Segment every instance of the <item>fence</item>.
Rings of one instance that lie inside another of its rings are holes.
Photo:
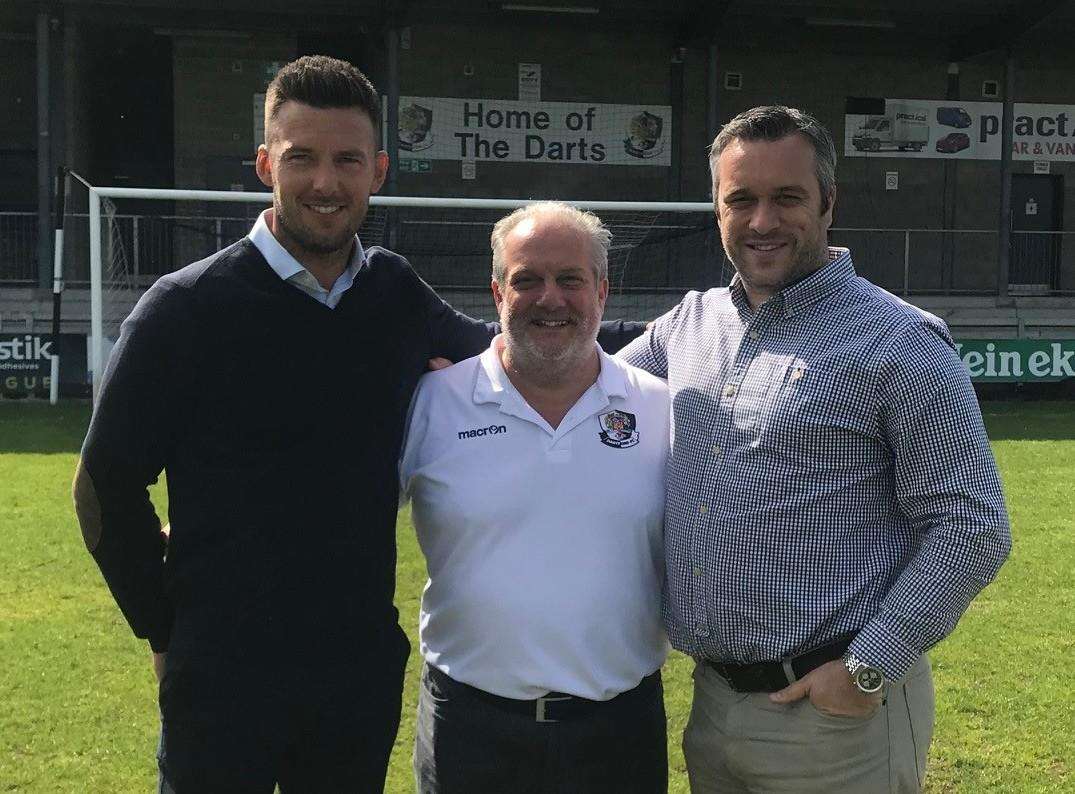
[[[36,213],[22,212],[0,212],[0,283],[18,284],[25,283],[37,283],[38,277],[37,255],[38,231],[38,219]]]
[[[859,274],[893,292],[903,294],[996,295],[999,236],[995,230],[839,228],[830,229],[830,244],[850,247]],[[106,259],[116,254],[108,246],[122,246],[128,278],[136,285],[147,286],[159,276],[209,254],[247,234],[257,211],[242,216],[115,214],[111,234],[105,234]],[[465,288],[454,275],[462,262],[470,266],[487,261],[488,228],[494,217],[465,221],[428,211],[411,213],[398,223],[395,241],[434,286],[452,289]],[[633,257],[634,272],[647,271],[642,283],[617,285],[626,292],[641,289],[672,293],[725,282],[729,269],[710,218],[673,226],[682,232],[662,237],[662,245],[639,250]],[[1014,294],[1075,294],[1075,232],[1011,232],[1010,291]],[[37,284],[37,214],[28,212],[0,212],[0,285],[29,285]],[[75,288],[88,285],[88,215],[76,213],[66,217],[66,281]],[[614,224],[615,240],[630,237],[640,228],[659,228],[661,223],[652,220]],[[364,242],[390,245],[382,218],[378,226],[363,230]],[[435,254],[432,249],[449,239],[455,247],[467,240],[464,253]],[[426,241],[414,250],[415,241]]]

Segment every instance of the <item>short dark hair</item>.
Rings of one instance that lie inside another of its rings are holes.
[[[793,134],[802,135],[813,146],[815,153],[815,171],[821,198],[821,212],[825,212],[829,206],[829,199],[835,188],[835,165],[836,155],[834,142],[830,133],[817,119],[801,110],[780,105],[756,107],[741,113],[723,126],[710,148],[710,168],[716,175],[716,162],[726,147],[736,139],[776,141]]]
[[[285,65],[280,69],[267,88],[265,104],[265,124],[267,132],[271,120],[276,117],[281,106],[288,101],[294,101],[318,108],[358,108],[367,114],[373,126],[375,135],[379,133],[380,115],[379,97],[373,85],[361,71],[348,62],[323,55],[302,56]]]

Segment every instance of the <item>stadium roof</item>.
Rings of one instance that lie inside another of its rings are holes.
[[[302,19],[300,30],[338,25],[344,20],[353,20],[369,30],[423,23],[492,25],[527,19],[546,26],[597,25],[603,27],[641,25],[671,37],[674,46],[704,46],[710,43],[757,42],[759,46],[784,46],[809,31],[814,42],[831,40],[834,50],[883,54],[904,51],[942,53],[947,60],[960,61],[1007,47],[1025,50],[1055,43],[1068,52],[1075,29],[1075,0],[762,0],[307,0],[299,5],[292,0],[185,0],[181,5],[173,0],[61,0],[52,8],[93,9],[99,13],[136,9],[166,25],[172,15],[187,28],[200,25],[219,30],[222,24],[246,31],[277,27],[282,16]],[[37,0],[15,0],[7,9],[24,18],[41,7]]]

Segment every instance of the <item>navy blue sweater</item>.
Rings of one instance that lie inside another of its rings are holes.
[[[431,355],[460,360],[483,350],[495,328],[454,312],[395,254],[375,247],[335,309],[329,309],[280,279],[248,239],[159,280],[143,297],[125,324],[110,358],[82,454],[82,472],[90,478],[100,509],[100,522],[86,541],[132,630],[176,664],[209,656],[240,661],[265,654],[284,662],[375,654],[389,629],[394,627],[395,526],[398,498],[397,463],[409,399]],[[164,564],[157,517],[145,489],[166,469],[172,535]],[[641,329],[605,326],[604,345],[614,348]]]

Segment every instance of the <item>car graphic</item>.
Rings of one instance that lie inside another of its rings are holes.
[[[972,118],[965,109],[960,107],[943,106],[936,109],[936,119],[939,124],[960,129],[966,128],[972,126]]]
[[[965,133],[957,133],[953,132],[936,142],[936,152],[947,153],[955,153],[967,149],[970,145],[970,141],[969,136]]]

